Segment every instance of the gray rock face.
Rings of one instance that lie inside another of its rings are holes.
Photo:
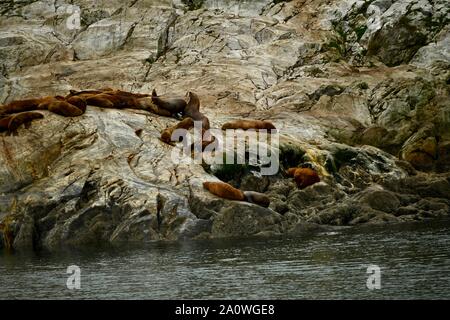
[[[450,10],[446,1],[412,0],[374,0],[353,0],[349,1],[338,2],[330,16],[334,30],[336,34],[332,43],[340,53],[349,58],[353,63],[360,64],[366,55],[368,57],[375,56],[388,66],[394,66],[404,63],[408,63],[414,56],[420,48],[433,41],[435,37],[450,22]]]
[[[44,118],[33,122],[29,128],[20,127],[16,135],[0,134],[0,248],[11,241],[15,249],[88,245],[100,243],[294,234],[336,226],[420,220],[450,215],[450,109],[448,39],[449,6],[447,1],[409,0],[369,0],[257,1],[101,1],[78,0],[74,1],[7,1],[0,7],[0,102],[5,103],[17,99],[67,93],[71,89],[90,89],[109,87],[149,94],[154,87],[159,93],[183,95],[188,91],[195,91],[201,98],[201,109],[209,118],[213,129],[228,121],[245,118],[271,120],[280,131],[280,170],[276,175],[261,177],[251,165],[210,166],[203,164],[173,162],[171,156],[181,145],[174,147],[159,141],[160,131],[176,123],[175,119],[161,117],[144,111],[102,109],[89,106],[84,116],[68,119],[42,110]],[[202,182],[219,180],[228,182],[238,188],[265,193],[272,201],[268,209],[249,203],[220,199],[203,189]],[[310,166],[318,171],[322,181],[300,191],[284,171],[295,166]]]

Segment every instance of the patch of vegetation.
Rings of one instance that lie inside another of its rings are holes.
[[[284,2],[289,2],[293,0],[273,0],[273,3],[276,4]]]
[[[183,3],[187,6],[189,11],[197,10],[201,8],[203,6],[204,0],[182,0]]]
[[[224,164],[222,165],[221,165],[213,171],[213,174],[218,178],[223,181],[240,180],[240,178],[244,176],[245,174],[249,172],[249,166],[246,164]]]
[[[149,57],[145,59],[145,63],[152,64],[156,61],[155,57],[152,55],[149,56]]]
[[[337,171],[344,164],[350,162],[350,161],[358,156],[358,152],[350,148],[346,148],[344,149],[340,149],[333,153],[332,166],[333,164],[335,170],[329,170],[329,168],[328,167],[332,164],[328,165],[326,163],[326,169],[330,172]],[[330,167],[330,169],[333,169],[333,167]]]
[[[308,70],[309,75],[316,78],[316,77],[320,77],[319,76],[324,74],[324,73],[321,69],[317,67],[314,67]]]
[[[210,166],[206,168],[204,167],[207,172],[214,175],[221,180],[229,183],[233,181],[237,182],[241,181],[241,178],[248,174],[253,170],[258,171],[258,167],[250,165],[248,162],[248,155],[246,155],[246,160],[244,164],[235,164],[236,158],[236,154],[234,155],[234,159],[231,163],[227,163],[226,159],[226,155],[224,152],[223,157],[223,164],[220,165]]]
[[[345,58],[346,57],[348,52],[347,45],[347,35],[341,25],[335,24],[334,27],[335,32],[329,41],[325,46],[326,47],[331,49],[335,49],[341,58]]]
[[[306,153],[306,152],[299,147],[291,143],[286,144],[280,145],[280,164],[284,170],[287,170],[288,168],[300,166],[298,165],[303,162],[303,158]]]
[[[356,32],[357,37],[357,41],[359,41],[362,37],[366,31],[368,27],[366,26],[368,25],[362,25],[364,26],[356,27],[354,30],[355,34]]]
[[[0,246],[10,252],[13,248],[14,232],[13,233],[12,220],[13,220],[11,216],[7,216],[1,223],[0,221],[0,242],[1,240]]]
[[[90,25],[95,23],[103,19],[109,18],[110,16],[107,11],[101,10],[95,10],[87,9],[82,11],[81,22],[81,26],[85,28],[86,28]]]
[[[365,82],[361,82],[357,84],[357,87],[362,90],[366,90],[369,89],[369,85]]]

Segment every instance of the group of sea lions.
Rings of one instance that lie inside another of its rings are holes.
[[[244,201],[260,205],[267,208],[270,204],[270,200],[268,196],[262,193],[251,191],[242,191],[234,187],[227,183],[221,182],[204,182],[203,187],[213,194],[226,199],[231,200]],[[293,176],[298,188],[303,189],[320,181],[320,178],[316,171],[310,168],[299,168],[295,167],[287,170],[286,173],[289,176]]]
[[[188,130],[194,127],[194,121],[202,121],[202,136],[210,127],[209,119],[200,110],[200,100],[197,94],[189,91],[184,97],[166,96],[158,96],[155,89],[151,95],[147,94],[134,93],[108,88],[95,90],[85,90],[79,91],[71,90],[67,96],[50,96],[39,98],[13,101],[0,107],[0,132],[5,131],[13,133],[23,124],[28,127],[33,120],[44,118],[42,114],[35,111],[46,110],[65,117],[75,117],[84,114],[88,105],[104,108],[113,108],[120,109],[127,108],[145,110],[161,116],[178,118],[182,116],[182,120],[174,126],[164,129],[161,134],[161,141],[170,144],[173,131],[182,128]],[[249,191],[241,191],[224,182],[204,182],[203,187],[219,197],[234,200],[245,201],[267,207],[271,204],[269,199],[265,194]],[[263,129],[269,130],[276,129],[272,122],[260,120],[239,120],[223,124],[222,130],[233,129],[241,129],[245,130],[252,129],[258,130]],[[316,172],[311,169],[301,168],[291,168],[288,174],[293,176],[299,188],[303,188],[320,180]],[[214,141],[214,136],[202,142],[202,147]]]

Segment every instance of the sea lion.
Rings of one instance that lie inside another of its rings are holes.
[[[7,114],[11,114],[23,112],[28,111],[38,110],[39,104],[40,106],[43,102],[44,103],[52,101],[58,98],[50,96],[45,97],[41,98],[26,99],[13,101],[5,105],[1,106],[0,107],[0,114],[4,115]]]
[[[161,138],[160,139],[164,142],[170,144],[172,141],[172,133],[177,129],[184,129],[188,130],[194,127],[194,122],[192,118],[186,118],[184,119],[174,126],[164,129],[161,134]]]
[[[28,124],[32,121],[36,119],[41,119],[44,117],[41,113],[37,112],[25,112],[13,115],[12,115],[8,125],[8,131],[11,132],[15,132],[19,126],[23,124],[27,125]]]
[[[290,176],[293,176],[298,188],[303,189],[318,182],[320,182],[320,178],[316,171],[310,168],[289,168],[286,173]]]
[[[213,194],[222,198],[230,200],[244,201],[245,197],[244,193],[240,190],[235,188],[229,184],[228,183],[220,182],[203,182],[203,187]]]
[[[246,201],[252,203],[257,204],[263,207],[269,207],[270,203],[270,200],[268,196],[262,193],[251,191],[244,191],[244,196]]]
[[[74,102],[76,105],[70,104],[72,103],[66,101],[64,97],[60,96],[48,96],[43,98],[29,99],[19,100],[13,101],[6,105],[0,107],[0,114],[4,115],[36,110],[47,110],[67,117],[71,117],[78,116],[84,113],[86,108],[86,104],[82,100],[78,98],[72,98],[70,101]]]
[[[86,111],[87,105],[85,100],[80,97],[74,96],[75,97],[70,97],[65,99],[67,103],[68,103],[76,107],[84,113]]]
[[[252,191],[246,191],[242,192],[241,190],[235,188],[228,183],[220,182],[203,182],[203,187],[213,194],[222,198],[230,200],[245,201],[265,207],[268,207],[270,204],[270,199],[264,194]]]
[[[186,101],[182,98],[175,98],[177,97],[170,98],[166,98],[162,96],[158,96],[155,89],[153,89],[151,99],[152,97],[152,102],[160,108],[167,110],[173,114],[184,113],[184,111],[187,105]]]
[[[1,116],[0,114],[0,132],[9,130],[9,123],[12,117],[12,115],[5,115]]]
[[[103,88],[99,89],[83,90],[80,91],[72,90],[71,89],[69,94],[64,98],[67,99],[71,97],[76,96],[83,98],[85,98],[100,94],[104,94],[117,95],[132,97],[137,98],[149,97],[151,95],[147,94],[135,93],[109,88]]]
[[[246,130],[253,129],[257,130],[264,129],[270,130],[272,129],[276,129],[276,128],[271,122],[262,120],[238,120],[234,121],[228,122],[224,124],[223,123],[222,130],[233,129],[241,129]]]
[[[202,121],[202,127],[203,131],[209,130],[210,128],[210,124],[209,120],[204,114],[199,111],[200,107],[200,100],[198,96],[194,93],[189,91],[186,95],[187,99],[187,103],[186,107],[184,111],[184,116],[186,117],[190,117],[195,121]]]
[[[101,88],[103,89],[99,89],[85,90],[79,91],[71,89],[69,94],[65,96],[65,99],[67,99],[74,96],[78,96],[80,97],[87,96],[104,93],[109,91],[113,91],[113,89],[111,88]]]
[[[153,103],[152,98],[147,94],[134,93],[106,88],[108,89],[92,90],[86,90],[78,92],[71,90],[71,93],[65,98],[70,98],[76,96],[86,101],[86,104],[103,108],[113,108],[122,109],[124,108],[137,109],[149,111],[158,115],[170,117],[173,116],[173,112],[160,107]]]
[[[29,124],[32,120],[39,119],[43,118],[43,115],[37,112],[26,111],[28,112],[24,112],[16,114],[5,116],[1,118],[0,119],[0,132],[7,131],[11,132],[15,132],[18,127],[23,124]]]
[[[137,100],[137,104],[136,109],[140,109],[148,111],[161,116],[169,117],[173,117],[174,115],[169,111],[159,107],[153,103],[151,98],[149,97],[143,97],[145,98],[140,98]]]
[[[210,123],[208,118],[203,113],[199,111],[200,109],[200,100],[197,94],[188,91],[186,95],[187,105],[184,112],[184,117],[189,117],[196,121],[202,121],[202,150],[204,150],[207,146],[215,141],[215,137],[210,134],[206,132],[210,129]],[[196,147],[194,143],[191,148]]]

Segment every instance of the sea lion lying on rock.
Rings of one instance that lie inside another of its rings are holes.
[[[316,171],[310,168],[295,168],[297,167],[288,169],[286,173],[290,176],[294,177],[294,179],[298,187],[298,188],[303,189],[318,182],[320,182],[320,178]]]
[[[121,109],[125,108],[145,110],[163,116],[171,117],[174,114],[169,110],[159,107],[152,102],[152,97],[147,94],[134,93],[106,88],[107,89],[77,91],[71,90],[70,94],[66,98],[75,96],[81,98],[89,105],[105,108],[114,108]]]
[[[270,204],[270,200],[265,194],[252,191],[242,191],[233,187],[230,184],[222,182],[203,182],[203,187],[213,194],[222,198],[230,200],[245,201],[259,205],[267,208]]]
[[[0,115],[20,113],[21,112],[37,110],[47,110],[63,116],[69,117],[80,116],[85,112],[86,108],[86,102],[82,99],[78,97],[71,97],[67,99],[61,96],[49,96],[41,98],[18,100],[10,102],[9,104],[0,107]]]
[[[27,125],[32,121],[36,119],[41,119],[44,117],[41,113],[37,112],[33,112],[29,111],[30,112],[24,112],[16,114],[5,116],[1,118],[0,119],[0,132],[7,131],[11,132],[15,132],[19,126],[23,124]]]
[[[240,129],[247,130],[252,129],[256,130],[265,129],[267,130],[276,129],[276,128],[271,122],[262,120],[238,120],[234,121],[228,122],[224,124],[223,123],[222,130],[233,129]]]

